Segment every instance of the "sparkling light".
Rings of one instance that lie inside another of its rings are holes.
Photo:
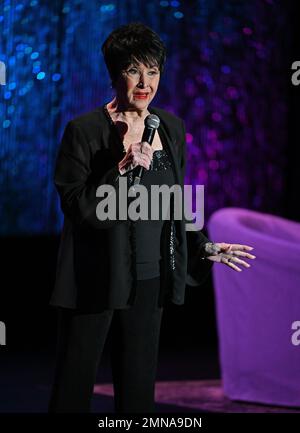
[[[0,234],[44,233],[61,232],[62,214],[53,179],[56,155],[63,130],[69,120],[112,99],[110,80],[99,49],[102,42],[117,25],[133,21],[142,21],[160,34],[167,47],[167,66],[153,105],[167,110],[185,120],[188,161],[185,182],[189,184],[205,184],[207,196],[205,214],[207,219],[214,210],[224,206],[243,206],[280,214],[282,206],[287,135],[285,90],[288,83],[279,65],[286,65],[289,53],[283,48],[282,37],[289,29],[287,12],[273,1],[264,9],[261,0],[250,2],[239,2],[232,10],[232,1],[198,0],[192,10],[188,2],[172,0],[140,2],[127,0],[121,2],[92,0],[14,2],[6,0],[0,4],[0,60],[4,62],[8,70],[6,86],[2,88],[0,140],[6,168],[0,171],[1,213]],[[226,179],[230,179],[235,188],[221,188]],[[14,201],[10,200],[13,191]]]
[[[46,74],[44,73],[46,72],[39,72],[37,75],[37,79],[39,80],[43,80],[44,79]]]

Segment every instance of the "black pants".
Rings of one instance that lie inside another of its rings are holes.
[[[134,305],[127,309],[106,310],[96,314],[82,314],[74,310],[59,308],[57,355],[55,372],[48,409],[49,412],[90,412],[91,401],[99,362],[110,326],[112,326],[111,364],[114,389],[114,397],[115,411],[119,413],[130,412],[154,412],[154,392],[160,329],[163,308],[157,306],[160,284],[160,277],[138,281],[137,288],[137,297]]]

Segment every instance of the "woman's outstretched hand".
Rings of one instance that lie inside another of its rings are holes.
[[[246,251],[250,251],[254,248],[248,245],[234,244],[225,243],[210,243],[206,244],[206,258],[214,262],[222,263],[241,273],[242,269],[237,266],[237,264],[249,268],[251,265],[245,261],[240,258],[241,257],[249,259],[255,259],[255,256]],[[213,255],[207,255],[211,253]]]

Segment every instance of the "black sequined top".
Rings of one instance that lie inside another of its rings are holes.
[[[146,187],[148,192],[148,218],[135,221],[135,240],[136,274],[137,280],[143,280],[158,277],[160,274],[160,267],[159,263],[161,258],[160,249],[160,241],[162,229],[164,222],[162,215],[161,198],[159,202],[159,216],[157,220],[151,219],[151,185],[164,185],[172,186],[175,182],[174,173],[172,168],[170,155],[164,142],[164,135],[161,139],[162,141],[163,149],[154,151],[151,165],[149,170],[144,170],[140,183]],[[129,185],[133,184],[134,177],[137,173],[136,169],[127,173],[129,180]],[[109,120],[111,125],[115,128],[115,124],[112,120],[105,104],[104,111]],[[167,210],[164,207],[164,212]]]
[[[160,251],[160,240],[162,227],[164,222],[162,212],[162,198],[155,202],[159,212],[157,220],[151,219],[151,185],[168,185],[170,188],[175,182],[172,168],[168,153],[165,149],[153,151],[153,156],[152,163],[149,170],[144,170],[140,183],[146,187],[148,192],[148,219],[144,220],[140,219],[135,222],[136,236],[136,259],[137,279],[140,280],[152,278],[159,276],[160,274],[159,262],[161,258]],[[164,213],[167,208],[169,208],[170,203],[166,202],[166,209],[163,209]]]

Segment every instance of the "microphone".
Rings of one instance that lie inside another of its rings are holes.
[[[143,133],[142,140],[142,142],[146,142],[151,145],[153,141],[156,130],[159,126],[160,122],[160,120],[158,116],[154,114],[151,114],[146,117],[144,122],[145,126]],[[145,168],[141,166],[139,170],[139,174],[135,177],[133,185],[137,185],[139,184]]]

